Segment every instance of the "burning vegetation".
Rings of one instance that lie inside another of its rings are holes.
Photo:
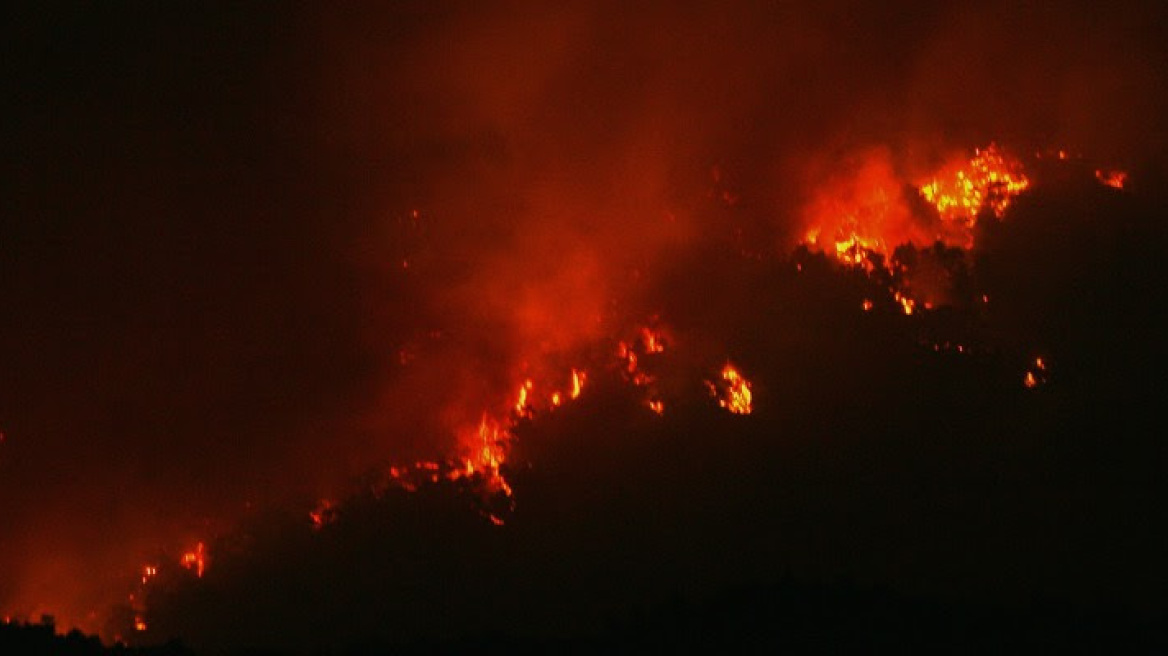
[[[1159,380],[1144,355],[1161,331],[1150,244],[1160,244],[1157,152],[1162,66],[1139,50],[1145,20],[1110,6],[1091,15],[1034,8],[931,5],[901,22],[884,7],[747,3],[740,5],[425,7],[409,1],[380,9],[194,12],[160,9],[132,17],[104,5],[14,22],[13,91],[11,220],[3,230],[0,284],[11,314],[0,386],[0,519],[13,529],[0,540],[0,610],[27,618],[44,612],[134,643],[198,634],[214,645],[266,644],[263,626],[331,636],[456,630],[474,634],[523,625],[561,635],[664,594],[702,595],[794,565],[827,576],[859,563],[871,580],[899,581],[895,561],[925,590],[947,566],[969,566],[954,586],[995,588],[994,572],[1027,571],[1036,590],[1073,568],[1059,561],[1151,562],[1122,551],[1074,552],[1115,533],[1129,552],[1146,548],[1140,513],[1149,449],[1124,428]],[[1132,512],[1102,512],[1103,505],[1052,513],[1043,499],[1083,499],[1075,466],[1098,473],[1100,490]],[[1031,517],[1061,527],[1027,531]],[[316,609],[277,612],[309,599]]]
[[[931,315],[955,307],[973,321],[988,308],[989,295],[966,279],[973,279],[971,254],[982,218],[1008,222],[1013,200],[1036,185],[1019,161],[992,145],[973,151],[973,157],[948,164],[914,188],[894,173],[886,153],[870,157],[847,179],[837,180],[808,207],[813,224],[799,250],[773,255],[774,263],[790,264],[800,276],[821,256],[837,277],[858,276],[864,296],[857,302],[862,313],[899,316],[904,328],[922,332],[917,342],[933,353],[966,356],[993,352],[995,347],[975,335],[953,333]],[[660,313],[650,313],[648,320],[627,322],[611,336],[599,331],[591,344],[561,350],[548,343],[507,368],[521,373],[478,412],[478,420],[455,429],[454,451],[446,458],[394,464],[381,471],[366,489],[379,499],[398,494],[425,495],[444,488],[469,501],[487,526],[504,528],[525,502],[512,479],[516,473],[540,463],[515,461],[516,448],[559,413],[586,400],[595,385],[611,390],[615,384],[653,414],[692,413],[695,389],[705,387],[706,399],[728,414],[748,416],[755,412],[754,385],[738,365],[724,360],[720,366],[685,350],[696,338],[667,323]],[[339,529],[354,501],[323,500],[308,513],[310,527],[320,535]],[[148,632],[150,610],[141,602],[155,585],[159,568],[145,566],[139,592],[131,597],[134,631]],[[181,556],[177,564],[201,580],[208,567],[208,548],[201,542]],[[1037,357],[1025,371],[1022,382],[1026,389],[1041,387],[1051,379],[1046,358]],[[413,344],[399,348],[398,366],[408,369],[425,364],[426,350]],[[923,203],[915,203],[899,189],[913,189]],[[443,340],[446,331],[430,331],[431,339]],[[1106,185],[1119,174],[1098,180]]]

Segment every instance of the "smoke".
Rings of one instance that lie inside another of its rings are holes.
[[[48,611],[90,630],[140,568],[231,526],[254,508],[345,494],[356,477],[385,462],[442,457],[458,448],[458,431],[508,404],[517,383],[527,376],[564,376],[575,361],[654,315],[675,324],[697,362],[746,352],[757,331],[748,301],[769,296],[709,253],[723,248],[765,256],[783,255],[800,239],[817,189],[854,153],[880,152],[880,172],[911,179],[973,145],[999,140],[1021,152],[1057,146],[1134,169],[1163,163],[1164,62],[1156,14],[1138,3],[1082,9],[953,3],[872,7],[864,3],[685,3],[593,3],[561,7],[532,3],[367,6],[325,10],[63,8],[17,12],[4,25],[4,72],[15,90],[5,105],[5,223],[0,234],[0,290],[7,312],[0,389],[0,520],[0,608],[26,613]],[[793,343],[810,327],[770,325]],[[805,383],[772,382],[786,392]]]

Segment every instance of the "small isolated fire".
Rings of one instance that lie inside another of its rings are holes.
[[[1043,357],[1036,357],[1031,366],[1025,373],[1023,377],[1023,384],[1026,389],[1034,389],[1043,385],[1048,381],[1048,367]]]
[[[753,395],[751,389],[751,384],[732,364],[726,363],[721,372],[721,379],[718,383],[707,381],[706,385],[711,395],[718,399],[719,406],[734,414],[751,414],[753,410]]]
[[[316,508],[309,512],[309,516],[314,529],[318,530],[331,523],[336,520],[337,510],[333,502],[327,499],[322,499],[318,504]]]
[[[184,568],[194,572],[197,577],[202,578],[206,569],[207,561],[205,546],[203,542],[198,542],[196,546],[191,550],[184,553],[181,558],[180,563]]]
[[[1124,189],[1127,183],[1128,175],[1126,172],[1119,170],[1110,170],[1096,169],[1095,176],[1100,183],[1112,188],[1120,190]]]

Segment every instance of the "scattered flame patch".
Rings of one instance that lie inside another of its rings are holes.
[[[950,222],[958,222],[972,228],[983,208],[988,208],[999,220],[1003,217],[1013,198],[1030,187],[1030,180],[1023,174],[1020,162],[1002,154],[993,143],[983,149],[976,149],[973,159],[947,166],[918,188],[922,197],[934,206],[943,220]]]
[[[1025,373],[1023,377],[1023,384],[1026,389],[1034,389],[1040,387],[1048,382],[1048,367],[1046,361],[1041,357],[1036,357],[1031,366]]]
[[[720,384],[706,381],[706,385],[713,397],[717,398],[720,406],[733,414],[751,414],[753,410],[753,395],[751,389],[751,384],[732,364],[728,363],[722,368]]]
[[[188,551],[183,554],[180,560],[180,564],[185,568],[194,572],[198,578],[202,578],[205,572],[207,561],[205,546],[203,542],[198,542],[194,549]]]
[[[322,499],[315,508],[308,513],[314,529],[318,530],[335,521],[337,517],[337,510],[333,502],[327,499]]]
[[[1118,190],[1123,190],[1127,184],[1128,176],[1126,172],[1119,170],[1109,170],[1097,169],[1095,172],[1096,179],[1102,184]]]
[[[936,247],[970,250],[974,244],[974,230],[978,218],[988,212],[1001,220],[1015,197],[1032,186],[1019,161],[1003,153],[994,143],[986,147],[974,150],[972,157],[961,156],[914,184],[899,172],[886,148],[854,155],[843,168],[844,173],[826,177],[804,211],[808,224],[801,244],[814,252],[824,253],[846,267],[859,269],[886,288],[906,316],[932,308],[938,294],[944,297],[945,278],[905,263],[899,247],[906,246],[919,252]],[[915,205],[901,191],[914,187],[927,207]],[[917,290],[936,289],[924,298],[909,291],[915,278]],[[872,307],[865,303],[862,308],[868,312]]]

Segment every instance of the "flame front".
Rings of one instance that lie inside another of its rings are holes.
[[[948,222],[958,222],[972,228],[983,208],[989,208],[998,219],[1002,218],[1014,197],[1030,187],[1030,181],[1023,173],[1019,162],[1002,154],[995,144],[991,144],[983,149],[977,149],[972,159],[945,167],[928,182],[920,185],[919,190],[923,198],[933,205],[942,219]]]

